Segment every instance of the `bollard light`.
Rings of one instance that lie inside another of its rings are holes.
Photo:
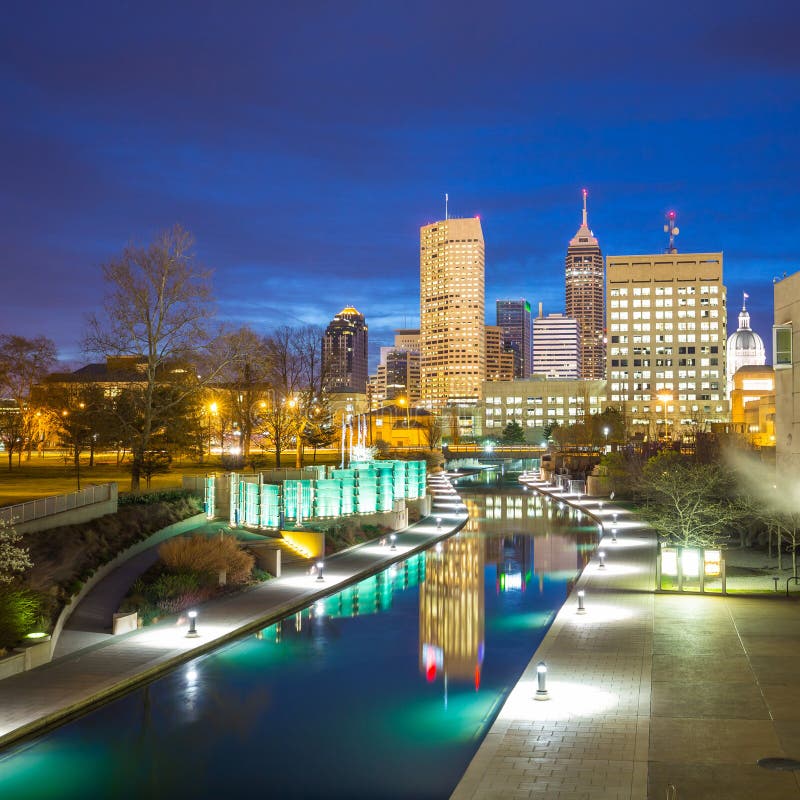
[[[578,603],[577,614],[585,614],[586,612],[584,604],[584,600],[585,594],[584,590],[579,590],[577,593]]]
[[[612,515],[612,520],[615,524],[617,522],[617,518],[618,516],[617,512],[614,512]]]
[[[435,551],[437,554],[441,554],[443,550],[443,546],[441,542],[437,542],[435,546]]]
[[[436,520],[436,524],[437,530],[441,530],[442,528],[442,518],[437,516]]]
[[[599,501],[599,510],[602,511],[603,507],[603,501]]]
[[[617,528],[616,527],[612,527],[612,542],[616,542],[617,540],[616,536],[617,532]]]
[[[547,667],[544,661],[540,661],[537,666],[537,681],[538,687],[535,696],[535,700],[541,701],[550,699],[549,693],[546,687]]]
[[[600,563],[599,564],[599,568],[605,568],[605,552],[603,551],[599,551],[598,554],[599,559]]]
[[[197,611],[192,610],[188,612],[189,622],[189,627],[188,631],[186,635],[187,638],[195,638],[199,636],[197,631],[196,626]]]
[[[324,567],[324,561],[318,561],[316,565],[318,574],[316,580],[321,582],[324,581],[323,571]]]
[[[391,546],[390,547],[391,550],[396,550],[396,533],[395,535],[394,533],[390,535]]]

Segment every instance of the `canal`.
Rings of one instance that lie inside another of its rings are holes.
[[[506,697],[524,669],[596,543],[596,526],[513,484],[462,487],[470,518],[461,533],[278,623],[189,662],[157,680],[52,731],[0,754],[0,797],[22,799],[107,797],[124,798],[218,798],[225,795],[289,798],[449,798]]]

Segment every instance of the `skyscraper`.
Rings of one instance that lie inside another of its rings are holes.
[[[725,422],[726,290],[723,284],[723,254],[717,253],[686,254],[675,253],[629,256],[608,256],[607,261],[607,280],[609,344],[607,361],[608,401],[617,406],[623,404],[631,426],[647,427],[649,436],[657,430],[671,435],[668,424],[696,428],[711,422]]]
[[[562,314],[551,314],[543,316],[540,303],[539,315],[533,321],[534,338],[533,357],[533,374],[541,374],[553,379],[577,379],[581,373],[579,330],[577,321]]]
[[[323,367],[326,377],[328,390],[332,392],[365,392],[368,373],[368,327],[362,314],[352,307],[346,307],[336,315],[327,327],[323,341]]]
[[[577,320],[579,325],[581,357],[581,378],[604,378],[605,362],[604,329],[605,318],[604,309],[604,267],[602,254],[597,239],[588,227],[586,199],[588,194],[584,188],[582,224],[570,242],[567,251],[565,268],[566,316]]]
[[[429,408],[440,408],[445,405],[473,404],[477,402],[486,367],[484,326],[485,322],[484,274],[485,260],[484,241],[479,217],[448,219],[420,227],[420,378],[422,403]]]
[[[515,352],[515,378],[526,378],[530,376],[532,367],[532,343],[531,312],[530,303],[524,299],[516,300],[496,300],[496,325],[502,328],[504,344]]]

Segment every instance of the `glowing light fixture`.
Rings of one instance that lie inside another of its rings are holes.
[[[537,690],[535,694],[535,700],[540,701],[550,700],[550,696],[546,687],[547,669],[546,663],[542,661],[537,664]]]
[[[199,636],[196,626],[197,614],[197,610],[192,610],[188,612],[189,622],[189,627],[188,631],[186,635],[187,638],[195,638]]]
[[[606,555],[604,551],[600,551],[598,552],[599,562],[599,567],[597,568],[604,569],[605,567],[605,555]]]
[[[323,572],[324,566],[324,561],[318,561],[316,565],[317,569],[317,578],[316,580],[320,582],[324,580]]]
[[[584,590],[579,590],[577,593],[578,603],[577,614],[585,614],[586,612],[584,604],[584,600],[585,594]]]

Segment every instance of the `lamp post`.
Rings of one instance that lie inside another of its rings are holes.
[[[397,400],[398,404],[405,407],[406,415],[406,427],[408,438],[408,446],[411,447],[410,436],[410,426],[409,403],[408,398],[400,396]]]
[[[605,439],[605,452],[608,452],[608,436],[610,432],[610,430],[608,426],[603,427],[603,432]]]

